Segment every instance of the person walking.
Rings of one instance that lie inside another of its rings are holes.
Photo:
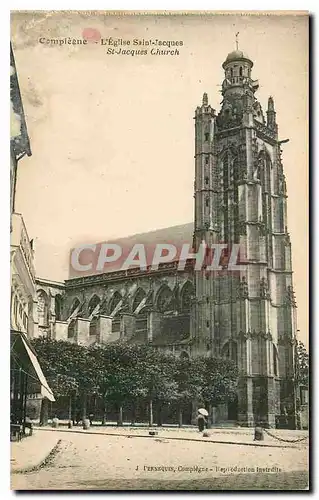
[[[200,413],[199,413],[197,417],[198,429],[201,432],[203,432],[207,423],[207,421],[204,415]]]

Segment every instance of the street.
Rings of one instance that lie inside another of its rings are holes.
[[[128,435],[118,436],[58,432],[60,442],[57,452],[46,465],[33,472],[12,474],[12,489],[21,490],[164,490],[277,489],[308,489],[308,446],[304,444],[294,448],[277,448],[203,442],[177,441],[158,436],[151,438],[132,437]]]

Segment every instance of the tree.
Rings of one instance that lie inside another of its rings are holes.
[[[187,404],[193,401],[197,401],[202,398],[202,393],[205,382],[204,378],[205,376],[205,360],[201,356],[196,358],[180,358],[175,361],[175,378],[177,385],[177,394],[176,399],[178,403],[179,417],[179,426],[182,427],[183,417],[183,410]]]
[[[100,395],[104,398],[105,402],[109,401],[116,404],[118,411],[118,425],[122,425],[123,418],[122,409],[124,402],[130,402],[132,406],[133,412],[132,420],[135,421],[135,409],[137,401],[142,401],[147,402],[149,409],[149,423],[153,426],[153,401],[159,402],[170,396],[175,387],[173,377],[173,358],[155,350],[154,348],[148,345],[142,345],[130,344],[121,341],[111,344],[95,347],[95,365],[101,367],[101,374],[98,385]],[[103,373],[102,366],[107,367]]]
[[[32,340],[31,342],[39,358],[44,373],[51,388],[56,398],[63,396],[69,396],[69,418],[72,413],[72,409],[71,405],[73,396],[78,394],[82,403],[82,418],[86,418],[86,396],[88,391],[96,389],[96,374],[94,368],[94,361],[88,348],[84,346],[60,340],[60,341],[40,337]]]
[[[237,395],[238,370],[236,365],[231,359],[209,357],[204,359],[205,368],[204,385],[203,383],[202,394],[203,400],[215,405],[226,403],[234,401]]]
[[[140,377],[140,386],[148,403],[149,411],[149,425],[153,426],[154,421],[153,414],[153,403],[155,402],[157,406],[158,424],[160,424],[160,420],[161,408],[164,402],[169,402],[176,399],[178,387],[174,377],[176,359],[173,355],[161,352],[155,349],[151,346],[145,346],[143,353],[144,360],[139,367]]]
[[[107,402],[115,404],[118,414],[118,426],[123,424],[123,404],[129,402],[133,410],[132,420],[134,423],[136,404],[141,401],[147,403],[149,411],[149,425],[153,426],[153,403],[156,403],[158,417],[157,421],[160,426],[162,406],[167,403],[177,403],[179,410],[179,423],[181,427],[185,407],[194,401],[216,405],[231,401],[236,397],[237,370],[232,360],[200,357],[187,359],[177,358],[173,355],[160,351],[149,345],[136,345],[121,341],[103,345],[95,344],[89,347],[63,341],[57,341],[43,338],[33,339],[32,343],[37,352],[47,379],[56,397],[69,396],[69,419],[72,413],[72,399],[76,394],[82,404],[82,418],[86,417],[87,396],[91,393],[97,394],[104,402],[104,422]]]

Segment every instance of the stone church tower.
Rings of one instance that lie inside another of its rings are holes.
[[[294,376],[294,361],[296,326],[296,308],[292,284],[291,245],[287,225],[287,200],[286,185],[281,156],[281,143],[287,141],[279,141],[274,100],[269,96],[266,117],[255,95],[259,82],[252,77],[253,61],[239,49],[228,54],[223,66],[225,76],[222,85],[223,101],[218,115],[209,104],[207,93],[203,95],[202,105],[195,109],[195,211],[194,246],[197,251],[202,240],[209,244],[220,243],[227,244],[230,251],[234,244],[240,245],[241,252],[245,257],[245,262],[240,271],[235,272],[226,268],[221,271],[199,271],[195,273],[196,293],[192,326],[194,341],[198,352],[229,357],[237,363],[240,375],[238,394],[237,419],[244,425],[252,425],[260,419],[271,426],[275,426],[275,416],[284,413],[295,415]]]

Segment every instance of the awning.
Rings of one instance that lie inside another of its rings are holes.
[[[28,345],[28,341],[26,337],[23,333],[15,332],[10,336],[14,336],[14,342],[11,349],[16,355],[21,363],[22,367],[30,377],[32,381],[31,385],[35,388],[33,392],[41,393],[42,396],[53,402],[55,401],[52,390],[50,388],[43,373],[37,357],[30,346]]]

